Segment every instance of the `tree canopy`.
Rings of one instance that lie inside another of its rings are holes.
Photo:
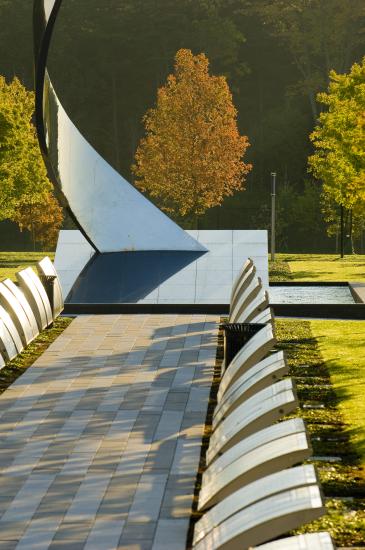
[[[208,209],[200,220],[200,226],[206,228],[260,228],[269,221],[270,188],[269,173],[276,170],[278,176],[278,201],[281,193],[298,197],[306,194],[307,160],[313,149],[309,137],[322,106],[315,101],[317,93],[327,89],[329,70],[333,69],[339,74],[349,71],[353,63],[361,61],[365,44],[364,21],[365,3],[361,0],[157,0],[150,2],[143,0],[111,0],[105,3],[98,0],[67,0],[62,5],[53,37],[49,61],[49,71],[59,97],[72,119],[91,144],[119,171],[127,178],[131,178],[130,168],[139,142],[145,131],[142,121],[143,114],[155,103],[156,89],[164,84],[168,75],[172,72],[174,55],[181,48],[190,49],[195,54],[203,51],[209,59],[212,73],[226,76],[238,114],[239,133],[249,135],[251,146],[247,152],[247,161],[254,165],[247,177],[245,193],[238,192],[225,200],[221,207]],[[0,17],[4,24],[0,36],[0,72],[9,82],[16,74],[29,89],[33,83],[32,42],[32,3],[21,0],[0,0]],[[286,228],[286,250],[307,250],[309,240],[313,250],[329,250],[332,245],[326,236],[324,225],[316,235],[303,217],[298,214]],[[265,216],[258,217],[257,210],[265,210]],[[291,201],[285,201],[285,215],[288,219],[287,206]],[[15,36],[17,48],[13,47]]]
[[[8,84],[4,77],[0,77],[0,178],[1,182],[0,191],[0,220],[8,219],[16,222],[22,227],[28,227],[30,223],[24,223],[24,212],[29,209],[29,205],[33,205],[33,209],[43,210],[43,218],[47,214],[49,224],[51,212],[55,215],[53,219],[57,232],[62,222],[62,211],[52,195],[53,188],[47,176],[46,169],[39,148],[35,130],[32,120],[34,109],[34,93],[27,90],[16,77]],[[40,233],[42,224],[39,220],[34,233],[36,239]]]
[[[279,40],[289,49],[294,65],[298,68],[299,77],[296,83],[291,86],[291,93],[302,93],[308,97],[313,118],[315,121],[319,113],[315,99],[318,90],[325,87],[328,81],[328,75],[332,69],[342,73],[350,68],[352,56],[363,40],[365,9],[364,0],[296,0],[242,0],[244,8],[258,15],[262,21]]]
[[[331,71],[330,76],[331,81],[327,93],[318,94],[318,100],[328,108],[320,114],[319,122],[311,136],[316,151],[309,159],[310,169],[318,179],[323,182],[323,192],[336,203],[350,209],[361,202],[365,202],[365,56],[360,64],[354,63],[349,73],[341,74]]]
[[[209,75],[209,59],[203,54],[194,56],[190,50],[182,49],[176,53],[174,73],[168,76],[166,85],[158,90],[156,107],[149,110],[144,118],[146,136],[142,139],[136,152],[133,170],[136,177],[135,184],[143,191],[147,191],[164,211],[183,216],[200,216],[207,209],[221,204],[225,196],[243,188],[244,178],[252,166],[244,163],[242,159],[249,144],[246,136],[240,136],[237,126],[237,113],[232,101],[232,96],[225,77]]]

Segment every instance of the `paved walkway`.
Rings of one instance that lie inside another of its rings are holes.
[[[78,317],[35,363],[0,398],[0,550],[66,549],[107,550],[120,549],[137,550],[184,550],[215,357],[218,317],[201,315],[106,315]]]

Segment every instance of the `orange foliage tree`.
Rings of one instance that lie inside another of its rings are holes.
[[[142,191],[146,191],[156,202],[161,209],[176,216],[196,219],[209,208],[220,205],[223,201],[224,197],[244,188],[245,176],[252,166],[244,163],[242,159],[249,144],[247,137],[240,135],[237,126],[237,112],[233,104],[231,92],[224,76],[210,76],[209,71],[209,62],[204,53],[194,56],[190,50],[182,49],[176,53],[174,74],[169,75],[166,84],[158,90],[156,107],[149,110],[143,119],[146,131],[146,135],[141,141],[137,149],[132,170],[135,176],[135,185]]]
[[[53,249],[56,245],[58,236],[63,220],[63,212],[52,192],[46,191],[40,198],[38,195],[34,201],[30,195],[25,195],[19,203],[17,209],[13,217],[14,221],[19,225],[21,231],[25,229],[29,230],[31,234],[34,247],[36,242],[40,243],[43,249]]]

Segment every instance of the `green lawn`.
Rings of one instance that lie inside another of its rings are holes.
[[[315,320],[310,322],[313,335],[318,343],[320,352],[329,370],[335,392],[339,398],[338,406],[346,422],[349,426],[350,436],[361,457],[362,463],[365,467],[365,323],[361,321],[329,321]]]
[[[43,258],[43,257],[48,256],[53,260],[54,258],[54,252],[0,252],[0,281],[6,279],[4,278],[9,278],[15,281],[16,280],[15,275],[18,271],[26,267],[30,266],[34,266],[36,262]]]
[[[362,353],[365,348],[365,327],[363,322],[345,321],[315,321],[291,319],[276,319],[277,348],[286,351],[290,374],[295,380],[301,409],[291,416],[300,416],[305,420],[313,451],[313,456],[322,458],[310,460],[315,464],[325,498],[326,514],[318,520],[305,525],[291,534],[324,531],[329,531],[337,547],[365,547],[365,487],[364,462],[365,414],[363,400],[363,393],[365,374]],[[310,409],[307,405],[320,403],[325,407],[320,409]],[[339,456],[339,461],[335,463],[325,457]]]
[[[332,254],[276,254],[277,260],[274,265],[270,264],[271,281],[365,281],[365,255],[356,254],[351,256],[346,256],[342,260],[338,255]]]

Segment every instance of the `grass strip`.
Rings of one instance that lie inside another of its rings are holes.
[[[270,282],[281,282],[290,281],[294,279],[291,273],[289,263],[278,259],[274,261],[269,261],[269,278]]]
[[[18,356],[11,361],[7,363],[5,367],[0,372],[0,394],[2,393],[20,376],[37,360],[51,344],[67,327],[71,322],[73,318],[59,317],[54,321],[53,326],[41,332],[34,341],[29,344]]]
[[[341,259],[339,255],[323,254],[277,254],[273,269],[273,278],[269,280],[274,281],[286,280],[291,281],[365,281],[365,255],[349,255]],[[275,269],[275,264],[287,266],[280,268],[280,278],[276,278]]]
[[[361,462],[361,453],[359,448],[350,437],[352,428],[342,414],[341,396],[336,393],[336,387],[331,387],[331,371],[323,358],[319,344],[311,329],[311,321],[276,319],[277,347],[286,351],[291,376],[297,381],[298,395],[302,407],[307,405],[324,404],[325,408],[317,409],[302,408],[299,415],[306,421],[308,430],[311,436],[314,456],[337,457],[342,460],[336,464],[326,460],[315,462],[326,500],[327,515],[297,530],[293,534],[314,532],[322,530],[329,531],[337,546],[352,546],[365,547],[365,486],[364,469]]]
[[[363,466],[365,467],[365,337],[365,323],[361,321],[316,321],[310,322],[312,332],[318,343],[320,352],[329,370],[334,390],[339,399],[338,407],[345,421],[349,426],[348,433],[359,455]]]
[[[46,256],[49,256],[53,261],[54,257],[54,252],[0,252],[0,281],[6,278],[10,278],[11,280],[16,281],[15,273],[29,266],[35,266],[37,262]]]

